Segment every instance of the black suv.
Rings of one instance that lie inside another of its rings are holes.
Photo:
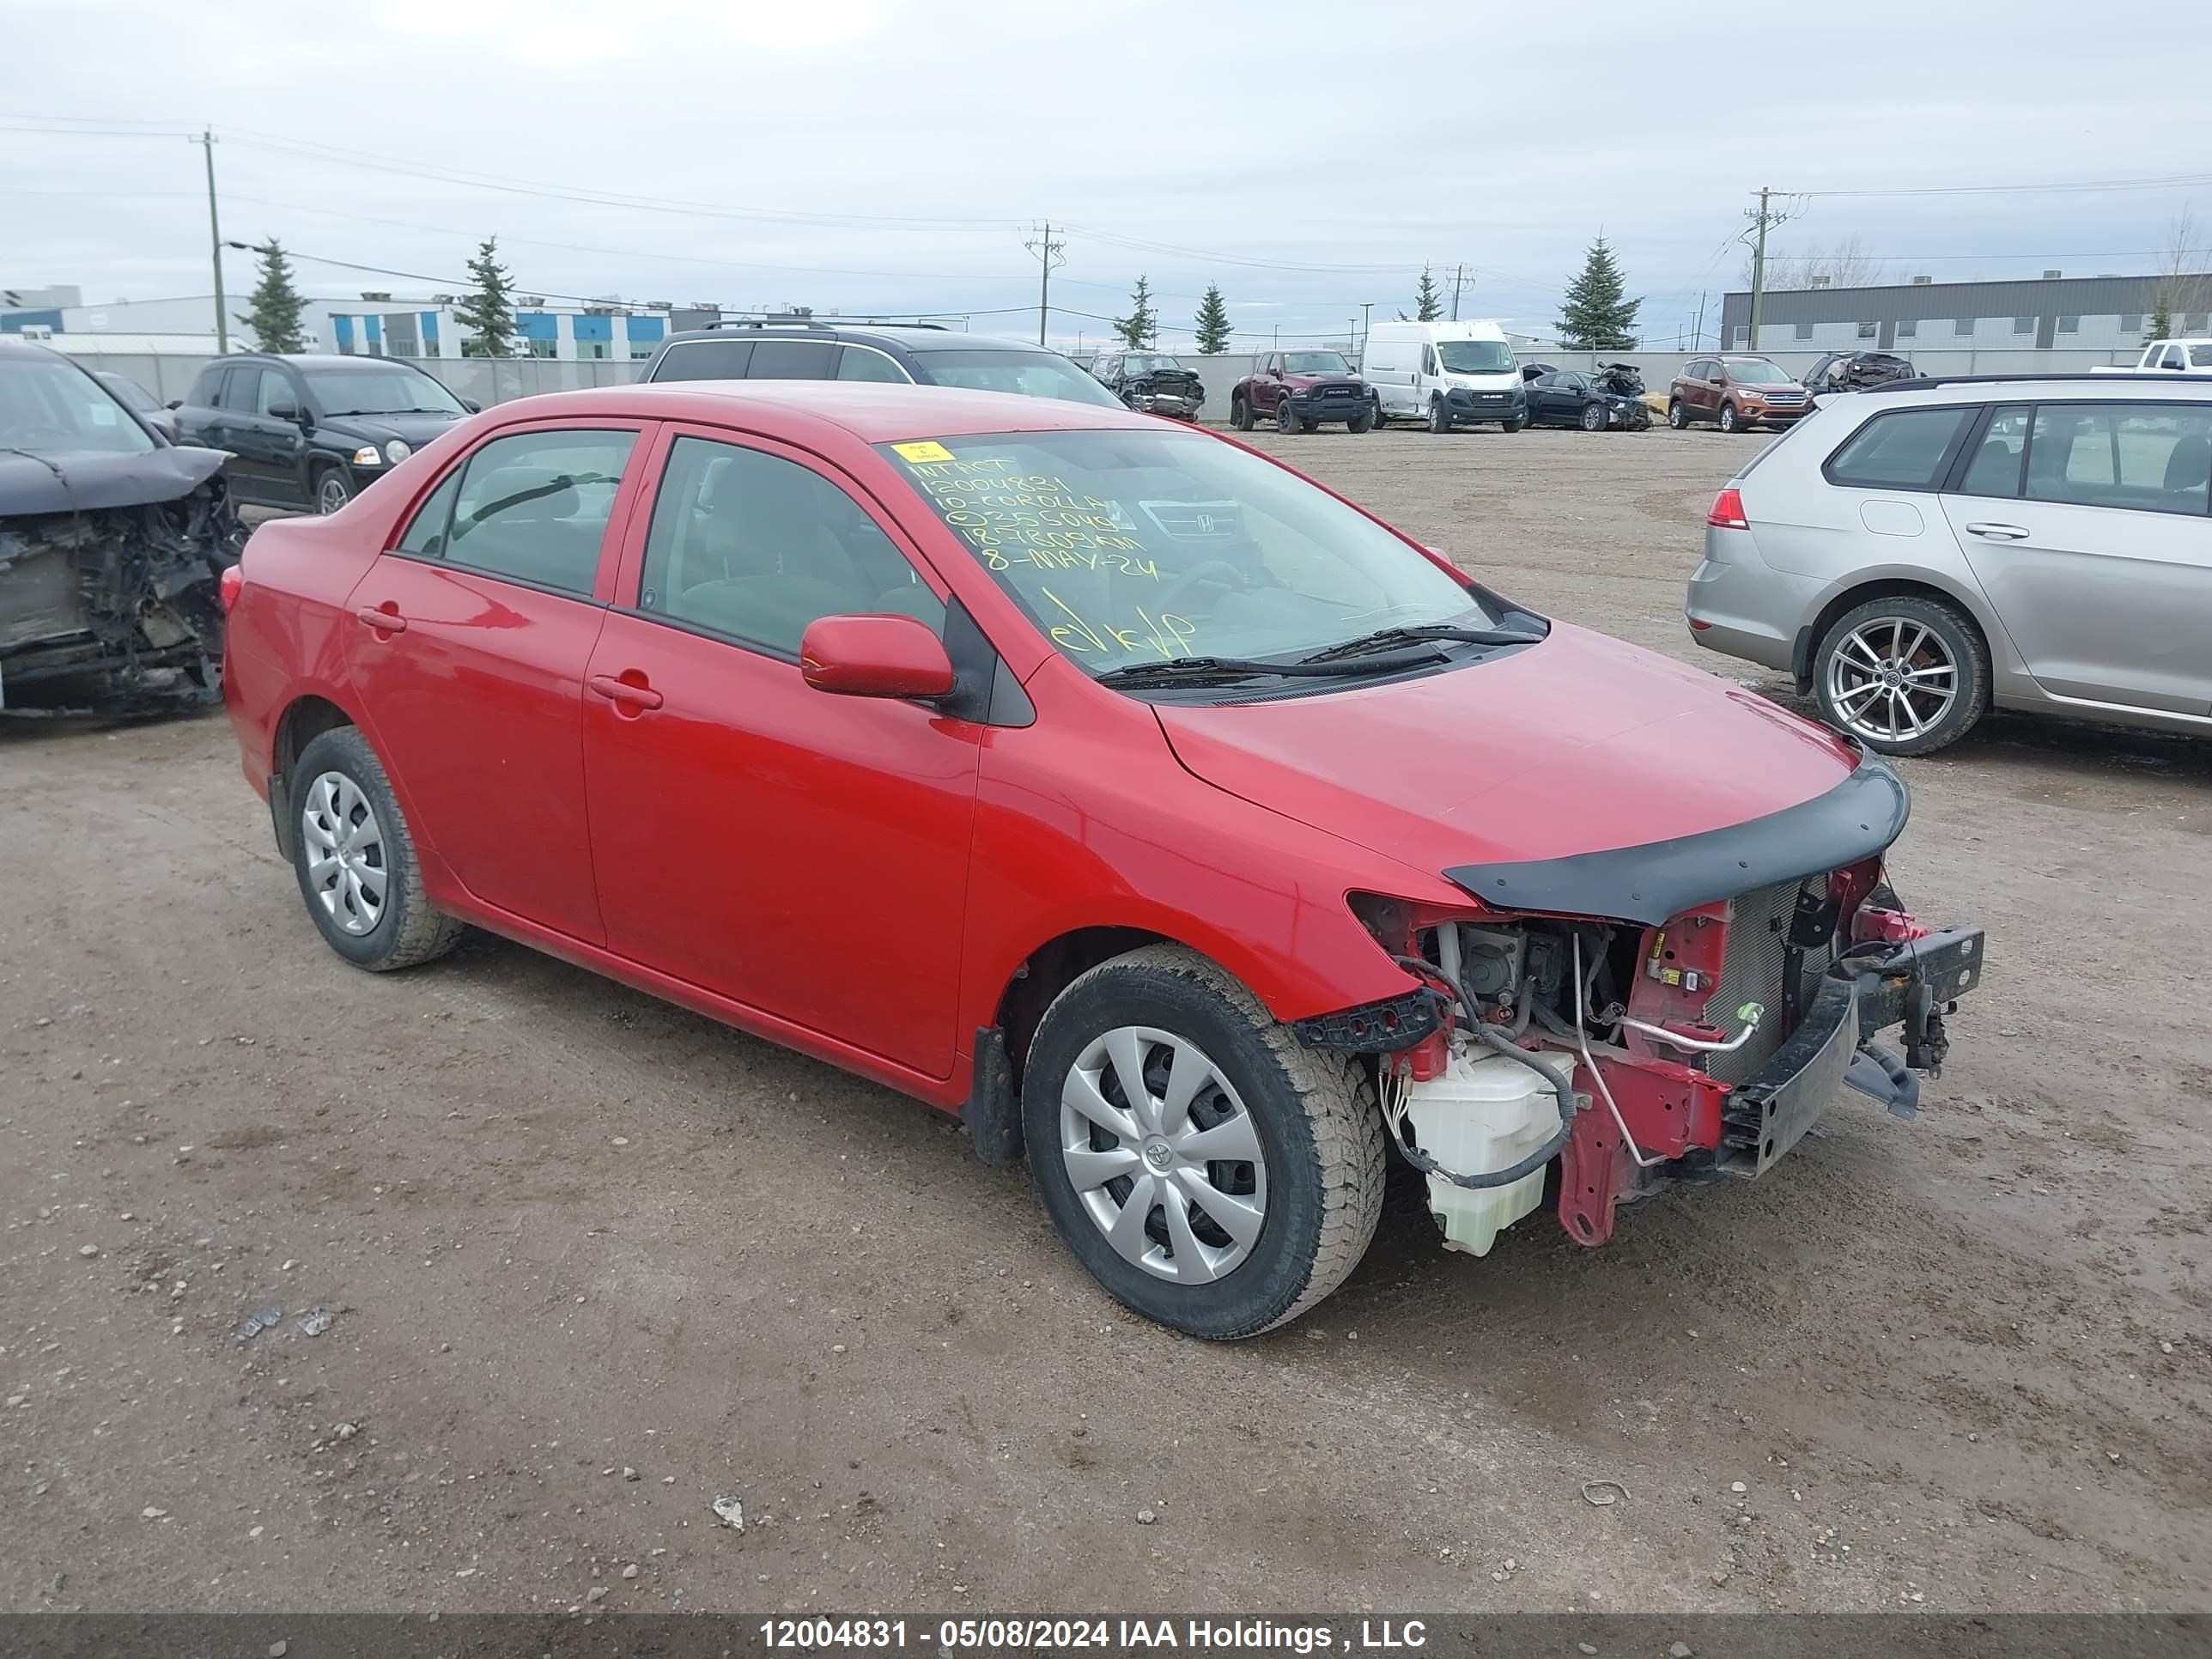
[[[234,501],[331,514],[345,505],[358,490],[476,410],[476,404],[457,398],[434,377],[410,366],[386,360],[344,356],[246,354],[221,358],[203,369],[186,398],[174,402],[182,443],[228,451],[233,458],[225,473]]]
[[[1171,354],[1137,350],[1115,350],[1101,354],[1093,360],[1091,372],[1103,386],[1131,409],[1195,421],[1205,398],[1203,382],[1195,372],[1184,368]]]
[[[653,354],[640,379],[647,382],[696,380],[832,380],[949,386],[1060,399],[1096,405],[1118,404],[1092,377],[1065,356],[1041,347],[957,331],[933,325],[854,325],[779,320],[739,321],[672,334]]]

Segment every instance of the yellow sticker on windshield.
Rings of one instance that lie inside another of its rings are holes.
[[[953,453],[940,443],[934,441],[908,441],[890,446],[900,457],[910,463],[918,464],[950,462],[955,459]]]

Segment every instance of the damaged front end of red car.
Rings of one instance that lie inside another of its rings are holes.
[[[1414,981],[1402,998],[1300,1024],[1302,1041],[1369,1058],[1394,1150],[1424,1172],[1448,1246],[1484,1255],[1501,1229],[1538,1207],[1555,1161],[1557,1215],[1571,1237],[1594,1246],[1611,1237],[1618,1208],[1674,1185],[1761,1175],[1784,1156],[1847,1085],[1904,1117],[1917,1108],[1920,1073],[1936,1074],[1948,1047],[1943,1018],[1982,978],[1983,934],[1974,927],[1929,928],[1908,915],[1885,879],[1882,856],[1904,825],[1908,803],[1901,781],[1870,756],[1828,793],[1771,816],[1694,836],[1555,860],[1464,866],[1444,872],[1469,896],[1464,908],[1353,894],[1354,914]],[[1893,1029],[1901,1033],[1902,1056],[1875,1040]]]

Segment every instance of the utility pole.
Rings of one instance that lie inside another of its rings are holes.
[[[1701,290],[1696,325],[1693,331],[1690,349],[1695,351],[1702,349],[1702,319],[1707,299],[1706,292]]]
[[[1373,302],[1363,302],[1359,343],[1361,361],[1364,368],[1364,348],[1371,330],[1371,313]]]
[[[1759,331],[1762,325],[1765,282],[1766,241],[1769,231],[1796,215],[1787,210],[1773,209],[1771,204],[1771,188],[1763,187],[1758,191],[1759,208],[1746,210],[1746,217],[1752,222],[1747,235],[1753,245],[1753,263],[1748,348],[1754,352],[1760,349]],[[1729,343],[1724,338],[1720,343],[1724,349]]]
[[[1048,307],[1048,288],[1050,270],[1058,264],[1064,264],[1063,243],[1054,239],[1048,222],[1040,228],[1038,237],[1025,243],[1024,246],[1041,260],[1041,272],[1037,340],[1041,348],[1046,344]]]
[[[1455,266],[1453,287],[1450,313],[1451,320],[1459,320],[1459,308],[1461,292],[1464,277],[1464,264]]]
[[[204,128],[201,137],[189,141],[201,144],[204,152],[210,222],[218,355],[228,354],[228,321],[222,258],[223,242],[219,226],[216,181],[212,157],[213,134],[210,128]]]

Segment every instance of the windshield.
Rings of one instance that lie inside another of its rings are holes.
[[[152,453],[157,443],[106,387],[71,362],[32,358],[0,362],[0,450],[11,449],[52,456],[92,453],[132,454]]]
[[[1492,374],[1515,371],[1517,362],[1509,346],[1501,341],[1480,340],[1450,340],[1439,342],[1437,348],[1443,368],[1449,372],[1462,374]]]
[[[2189,348],[2189,355],[2191,366],[2197,368],[2212,368],[2212,346],[2198,345]]]
[[[1053,352],[997,348],[932,348],[916,350],[915,358],[925,379],[933,384],[1065,400],[1098,406],[1121,407],[1120,401],[1073,363]]]
[[[1794,377],[1776,364],[1763,359],[1727,359],[1725,364],[1728,378],[1737,384],[1784,386],[1796,384]]]
[[[1286,353],[1285,359],[1285,373],[1295,374],[1345,374],[1352,372],[1346,360],[1340,353],[1331,350],[1312,350]]]
[[[981,435],[880,447],[997,583],[1065,655],[1091,673],[1195,655],[1292,659],[1387,628],[1450,622],[1480,627],[1494,622],[1465,587],[1397,536],[1304,480],[1239,447],[1202,434],[1115,429]]]
[[[307,384],[325,415],[398,413],[465,414],[461,404],[436,380],[419,371],[396,367],[388,368],[307,369]]]
[[[1133,354],[1124,358],[1123,366],[1125,374],[1135,375],[1162,371],[1177,371],[1181,366],[1173,356],[1163,355]]]

